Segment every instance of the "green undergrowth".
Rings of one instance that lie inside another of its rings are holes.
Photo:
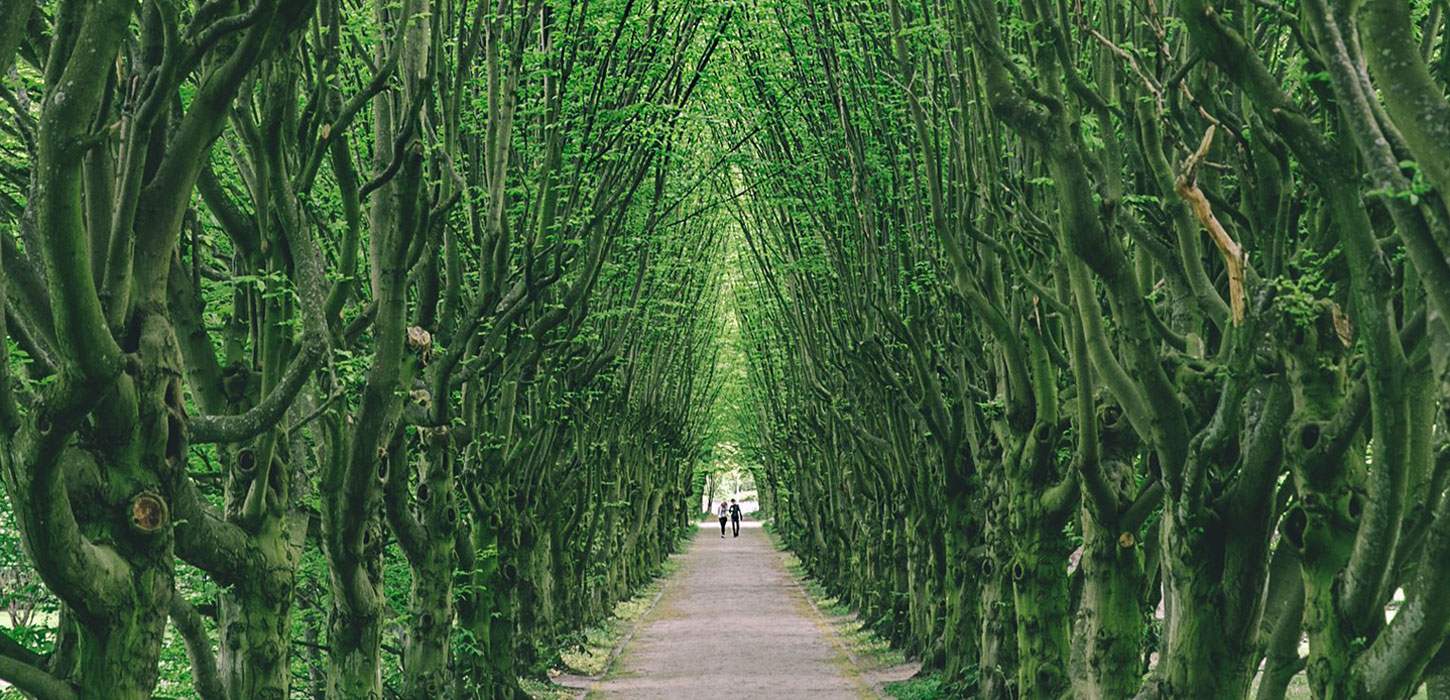
[[[1300,670],[1290,681],[1284,696],[1284,700],[1312,700],[1313,695],[1305,672]],[[1411,696],[1413,700],[1426,700],[1428,691],[1422,686]],[[1253,683],[1251,696],[1257,696],[1258,683],[1262,678],[1256,677]]]
[[[520,687],[531,700],[572,700],[578,692],[574,689],[535,679],[520,678]]]
[[[667,559],[653,580],[639,589],[634,596],[615,605],[609,617],[597,625],[589,627],[575,635],[572,642],[560,650],[559,655],[562,665],[553,675],[596,677],[604,674],[614,651],[629,631],[648,613],[661,589],[678,568],[678,557],[690,544],[686,538],[673,556]],[[521,686],[532,700],[562,700],[575,697],[576,690],[535,679],[521,679]]]
[[[903,665],[908,661],[901,650],[892,648],[888,641],[866,626],[849,605],[833,595],[807,572],[799,559],[787,549],[773,527],[773,523],[767,522],[764,528],[775,546],[783,552],[787,570],[801,582],[807,595],[851,653],[861,672],[866,674]],[[942,679],[937,672],[903,681],[886,683],[883,687],[888,697],[898,700],[934,700],[948,697],[941,687]]]
[[[888,696],[897,700],[936,700],[949,697],[942,686],[942,676],[938,671],[900,682],[885,683],[884,689]]]

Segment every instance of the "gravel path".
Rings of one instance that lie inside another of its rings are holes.
[[[807,603],[797,582],[785,569],[782,557],[756,522],[745,522],[739,537],[720,538],[717,523],[699,531],[653,611],[648,615],[606,679],[596,684],[588,698],[615,700],[730,698],[738,700],[804,698],[860,699],[877,697],[861,680],[858,672],[832,637],[828,623]]]

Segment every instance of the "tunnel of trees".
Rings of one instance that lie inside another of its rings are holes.
[[[750,470],[773,529],[818,580],[961,698],[1281,698],[1299,676],[1317,699],[1450,698],[1450,210],[1450,2],[1418,0],[0,0],[0,608],[0,693],[48,700],[524,698],[520,677],[541,677],[565,648],[653,577],[689,532],[721,443]]]

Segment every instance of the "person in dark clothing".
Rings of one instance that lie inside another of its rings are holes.
[[[741,517],[742,513],[739,505],[735,499],[731,499],[729,509],[730,519],[732,524],[733,536],[738,538],[740,527]]]

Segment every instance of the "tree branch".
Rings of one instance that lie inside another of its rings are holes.
[[[182,636],[193,671],[193,686],[202,700],[225,700],[226,696],[219,673],[217,662],[211,641],[208,637],[200,613],[179,592],[173,591],[169,615],[178,632]]]
[[[0,631],[0,656],[7,656],[18,661],[40,668],[44,662],[45,657],[30,650],[14,640],[2,631]]]
[[[188,420],[190,444],[225,443],[235,443],[255,437],[276,425],[285,414],[317,365],[321,355],[320,342],[310,341],[302,346],[301,355],[294,359],[276,387],[260,402],[244,413],[231,415],[196,416]]]
[[[37,667],[16,658],[0,653],[0,679],[9,683],[38,700],[78,700],[80,696],[70,684]]]

